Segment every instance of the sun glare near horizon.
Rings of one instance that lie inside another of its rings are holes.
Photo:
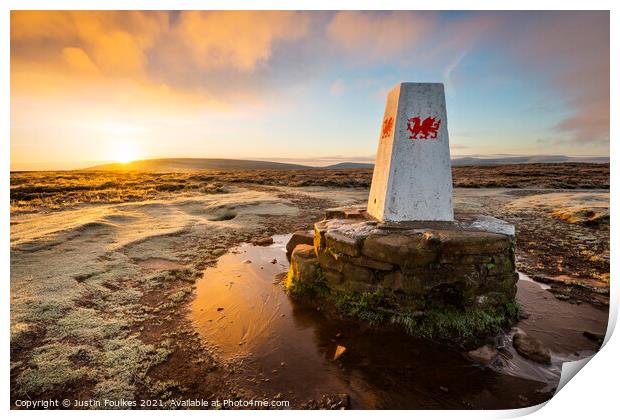
[[[138,159],[138,149],[135,143],[128,141],[119,142],[114,145],[111,151],[111,159],[115,162],[124,164],[129,163]]]

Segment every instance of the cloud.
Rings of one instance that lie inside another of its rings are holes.
[[[65,61],[70,68],[74,69],[78,72],[84,74],[99,74],[99,69],[92,61],[83,49],[79,48],[71,47],[66,47],[62,49],[62,55]]]
[[[59,42],[69,42],[75,39],[75,35],[70,29],[73,25],[73,19],[71,13],[59,11],[11,11],[11,18],[10,36],[12,43],[18,41],[37,40],[41,39],[56,40]]]
[[[73,75],[75,85],[99,82],[92,79],[95,74],[105,80],[132,80],[137,84],[163,86],[193,94],[202,94],[211,101],[233,99],[252,100],[261,87],[266,85],[270,74],[269,61],[274,58],[275,51],[283,45],[300,39],[307,31],[310,15],[297,12],[203,11],[173,12],[129,11],[73,11],[61,12],[17,11],[11,13],[11,68],[13,74],[30,67],[44,69],[47,77],[52,73]]]
[[[574,143],[604,145],[609,139],[609,12],[466,12],[450,13],[428,12],[298,12],[204,11],[188,12],[127,11],[12,11],[11,16],[11,95],[20,100],[19,117],[29,117],[29,107],[54,97],[64,104],[72,100],[105,105],[114,113],[138,113],[137,109],[174,113],[181,121],[187,113],[225,112],[248,108],[264,110],[309,99],[317,81],[320,86],[333,81],[329,89],[332,95],[365,91],[372,97],[377,92],[376,102],[382,104],[388,89],[403,77],[419,80],[444,78],[448,92],[467,84],[475,89],[489,88],[491,80],[502,80],[503,86],[526,86],[522,94],[537,102],[542,97],[554,98],[536,111],[546,120],[563,117],[543,135],[572,139]],[[555,106],[559,101],[561,110],[545,109]]]
[[[543,90],[552,90],[557,97],[563,98],[572,113],[553,128],[570,135],[574,143],[602,143],[609,142],[610,96],[610,41],[609,12],[603,11],[580,11],[576,12],[540,12],[521,15],[517,21],[512,14],[504,15],[504,33],[499,33],[497,39],[504,49],[508,44],[506,52],[512,55],[516,66],[536,79],[542,80],[537,88]]]
[[[453,78],[453,74],[467,54],[469,52],[466,50],[456,56],[454,60],[448,64],[445,68],[443,72],[443,76],[445,87],[447,93],[453,93],[455,90],[455,84]]]
[[[393,58],[418,45],[421,39],[433,28],[436,21],[436,14],[431,12],[375,12],[343,11],[336,14],[326,28],[326,32],[329,39],[346,54],[365,60],[387,59]]]
[[[89,60],[103,75],[110,76],[133,77],[144,75],[148,61],[146,55],[148,49],[154,47],[158,39],[168,30],[168,15],[162,12],[116,11],[77,11],[57,12],[35,11],[14,11],[11,15],[11,58],[20,61],[43,62],[48,68],[55,64],[61,64],[68,58],[68,65],[77,63],[72,59],[78,60],[83,64]],[[69,67],[77,73],[80,69],[92,72],[92,66]]]
[[[191,54],[195,63],[206,69],[211,68],[233,68],[249,72],[254,71],[258,65],[264,64],[272,57],[274,44],[280,42],[297,40],[305,34],[308,24],[308,15],[293,11],[277,12],[235,11],[223,11],[205,12],[191,11],[181,13],[173,31],[173,40],[184,46],[184,50]]]

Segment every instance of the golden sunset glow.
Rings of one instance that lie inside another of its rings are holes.
[[[115,143],[111,153],[110,159],[115,162],[120,163],[128,163],[135,160],[139,158],[137,146],[133,143],[129,141],[120,141]]]
[[[534,154],[609,155],[609,26],[607,12],[550,12],[534,17],[526,13],[374,12],[345,11],[323,12],[268,11],[12,11],[11,16],[11,168],[16,169],[74,169],[105,161],[124,162],[138,158],[204,157],[254,159],[331,159],[372,163],[386,92],[401,81],[444,81],[450,118],[450,140],[453,155]],[[587,36],[573,29],[587,27]]]

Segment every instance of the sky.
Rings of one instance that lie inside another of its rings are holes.
[[[11,169],[73,169],[105,162],[120,162],[137,159],[174,157],[262,159],[317,164],[350,161],[374,161],[387,92],[399,82],[441,82],[445,84],[451,155],[530,155],[609,156],[609,13],[576,11],[496,12],[382,12],[148,11],[12,11],[11,16]]]

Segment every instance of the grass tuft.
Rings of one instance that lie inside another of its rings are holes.
[[[515,322],[520,310],[518,302],[514,299],[497,309],[484,310],[480,309],[461,310],[445,308],[432,308],[422,311],[400,310],[395,308],[383,291],[346,294],[330,290],[322,280],[315,283],[306,283],[297,281],[290,270],[284,283],[287,290],[293,298],[321,298],[326,300],[334,306],[340,314],[366,322],[371,325],[378,325],[388,323],[400,326],[409,334],[418,337],[437,340],[464,343],[475,341],[476,339],[496,334]],[[323,279],[321,268],[317,267],[317,279]]]
[[[409,334],[423,338],[436,339],[447,337],[453,337],[464,340],[496,334],[512,324],[517,318],[519,309],[517,301],[513,300],[496,310],[485,310],[477,309],[462,311],[444,309],[433,309],[424,311],[423,315],[406,312],[394,313],[390,319],[391,323],[401,325]]]
[[[329,288],[325,285],[323,272],[317,263],[315,267],[316,272],[315,277],[317,281],[312,283],[304,282],[296,280],[293,275],[292,268],[288,272],[287,276],[284,280],[284,287],[289,295],[295,299],[306,298],[324,298],[328,296],[330,292]]]

